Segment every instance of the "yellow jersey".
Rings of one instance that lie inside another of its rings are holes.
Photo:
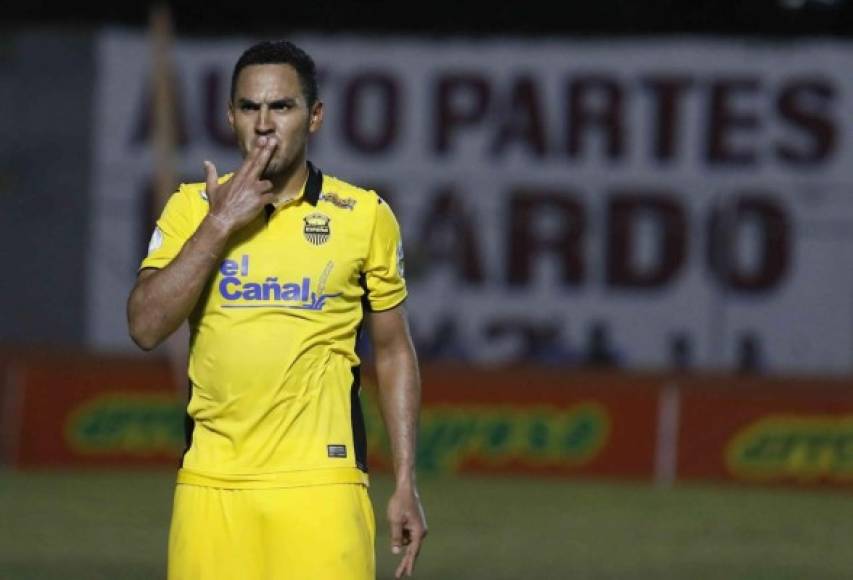
[[[283,487],[329,483],[367,483],[366,440],[359,398],[359,359],[355,349],[365,310],[380,311],[397,307],[406,297],[400,228],[390,208],[377,194],[323,174],[309,163],[309,176],[300,196],[264,213],[233,236],[189,319],[191,334],[188,372],[191,392],[187,410],[188,440],[177,482],[231,488]],[[203,220],[209,209],[204,183],[183,184],[171,197],[158,221],[141,269],[166,267]]]

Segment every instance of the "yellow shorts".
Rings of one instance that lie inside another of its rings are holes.
[[[177,484],[169,539],[168,580],[375,580],[374,542],[375,538],[375,521],[366,486],[359,484],[340,484],[268,489],[228,489],[182,484]]]

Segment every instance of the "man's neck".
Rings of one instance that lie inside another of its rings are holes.
[[[308,170],[306,161],[304,158],[293,164],[292,168],[270,179],[273,185],[272,193],[275,195],[276,203],[280,203],[298,197],[304,188],[308,175]]]

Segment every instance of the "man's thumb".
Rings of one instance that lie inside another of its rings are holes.
[[[206,174],[206,191],[208,194],[208,198],[210,197],[210,193],[217,187],[218,178],[217,171],[215,166],[212,162],[205,160],[204,163]]]
[[[403,528],[402,521],[390,521],[391,552],[396,555],[400,553],[402,542],[402,530]]]

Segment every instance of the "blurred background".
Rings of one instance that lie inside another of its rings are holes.
[[[0,283],[0,579],[162,578],[175,471],[184,443],[186,334],[182,332],[150,354],[135,349],[126,332],[125,303],[162,204],[179,183],[203,180],[202,160],[213,160],[222,174],[240,163],[225,117],[231,70],[240,53],[256,40],[286,38],[305,48],[317,61],[327,121],[308,151],[323,172],[377,191],[391,204],[403,229],[409,314],[424,379],[418,475],[431,529],[416,576],[442,579],[613,578],[853,578],[853,500],[853,3],[848,0],[641,2],[602,0],[565,6],[461,3],[446,11],[427,3],[371,2],[126,4],[99,11],[67,5],[6,6],[0,28],[0,261],[5,270]],[[370,344],[364,341],[365,404],[376,515],[379,578],[393,573],[383,509],[391,489],[386,439],[372,395]]]

